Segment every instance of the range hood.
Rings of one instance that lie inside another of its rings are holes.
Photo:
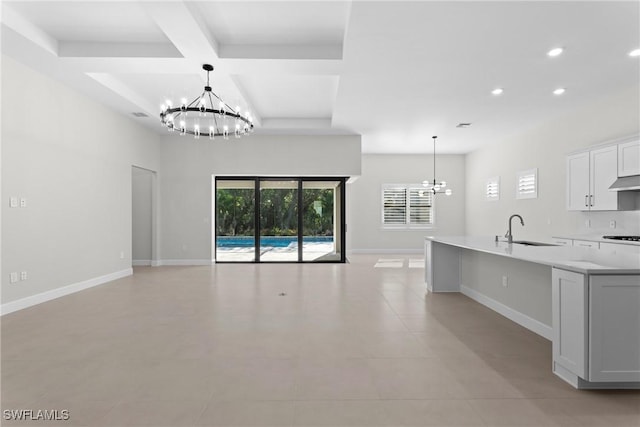
[[[609,188],[609,191],[640,191],[640,175],[633,175],[635,176],[630,176],[618,178]]]

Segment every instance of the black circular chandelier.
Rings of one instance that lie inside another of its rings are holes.
[[[188,134],[193,135],[197,140],[201,136],[211,139],[220,136],[227,140],[232,133],[237,139],[253,131],[253,122],[250,114],[241,115],[239,107],[233,108],[229,107],[212,89],[209,82],[209,73],[215,68],[209,64],[203,64],[202,68],[207,72],[207,83],[202,94],[189,103],[185,97],[181,101],[181,105],[177,107],[172,107],[172,103],[169,99],[161,107],[160,119],[162,124],[166,126],[169,131],[177,131],[182,135]]]

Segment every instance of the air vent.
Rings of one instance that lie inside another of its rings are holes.
[[[460,123],[455,127],[460,128],[467,128],[471,126],[471,123]]]
[[[149,117],[146,113],[140,112],[132,112],[131,114],[136,117],[141,118],[145,117]]]

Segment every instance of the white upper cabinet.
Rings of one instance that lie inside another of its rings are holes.
[[[618,210],[618,193],[614,191],[608,191],[609,187],[615,182],[618,177],[618,153],[617,146],[611,146],[591,151],[590,154],[590,185],[591,191],[589,195],[589,200],[590,210],[594,211],[601,210]]]
[[[590,157],[589,152],[584,152],[573,155],[567,156],[567,209],[573,211],[589,210],[589,201],[588,197],[590,193],[589,180]]]
[[[633,201],[631,195],[608,190],[618,177],[618,144],[604,147],[567,156],[567,209],[574,211],[599,211],[633,209]]]
[[[618,176],[621,177],[636,175],[640,175],[640,139],[624,143],[618,144]]]

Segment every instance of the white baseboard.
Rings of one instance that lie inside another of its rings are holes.
[[[552,329],[551,327],[540,322],[509,307],[466,286],[460,284],[460,292],[465,295],[483,305],[497,312],[507,318],[541,336],[549,340],[552,340]]]
[[[151,263],[154,266],[209,266],[215,263],[211,260],[205,259],[166,259],[162,260],[158,260]]]
[[[134,274],[132,268],[126,269],[72,284],[41,293],[0,305],[0,315],[4,315],[55,299],[93,287]]]
[[[347,253],[356,254],[423,254],[425,250],[421,249],[390,249],[353,249]]]
[[[132,260],[132,266],[151,266],[152,264],[152,260]]]

